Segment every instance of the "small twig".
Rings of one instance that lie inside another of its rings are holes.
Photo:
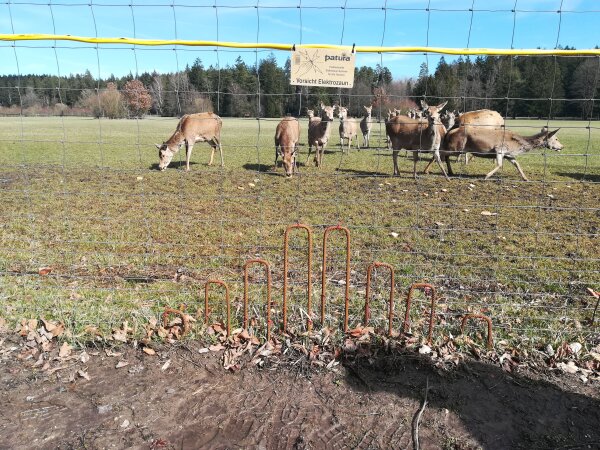
[[[596,303],[592,317],[591,321],[591,325],[594,325],[596,313],[600,302],[600,293],[593,290],[594,289],[588,288],[588,291],[593,297],[597,299]]]
[[[413,420],[412,434],[413,446],[413,450],[420,450],[419,437],[419,423],[422,415],[427,405],[427,399],[429,387],[428,382],[428,376],[426,380],[426,385],[425,394],[422,406],[415,416]]]

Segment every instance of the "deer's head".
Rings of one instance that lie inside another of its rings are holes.
[[[338,117],[342,120],[346,119],[348,115],[348,109],[340,106],[339,108],[338,106]]]
[[[176,146],[170,146],[166,143],[161,144],[163,145],[155,144],[159,151],[159,162],[158,167],[160,171],[165,170],[172,160],[172,159],[175,154],[180,148]]]
[[[286,147],[279,147],[279,155],[282,159],[282,163],[285,173],[286,178],[292,178],[296,165],[296,160],[298,149],[297,145],[292,148]]]
[[[446,105],[447,101],[440,104],[436,106],[430,106],[425,102],[421,100],[421,104],[423,109],[423,116],[428,119],[429,123],[437,125],[441,123],[440,115],[442,110]]]
[[[372,106],[364,106],[363,104],[363,107],[365,111],[365,115],[367,118],[371,116],[372,110]]]
[[[314,116],[314,110],[310,109],[307,109],[307,115],[309,119],[312,119]]]
[[[334,119],[334,115],[336,106],[329,106],[323,105],[325,104],[321,102],[320,106],[321,108],[321,117],[322,121],[333,121]]]
[[[547,127],[543,127],[538,138],[540,146],[545,147],[552,150],[558,151],[562,150],[565,146],[557,139],[556,135],[559,129],[553,131],[549,131]]]

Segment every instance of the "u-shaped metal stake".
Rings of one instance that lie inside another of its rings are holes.
[[[209,311],[209,285],[218,285],[222,286],[225,290],[226,305],[227,317],[227,337],[229,337],[231,329],[230,314],[230,298],[228,285],[224,282],[220,280],[208,280],[205,284],[204,320],[206,325],[208,325]],[[197,318],[201,317],[200,316],[200,309],[197,313]]]
[[[492,322],[490,317],[480,314],[467,314],[463,316],[461,327],[461,334],[464,334],[464,328],[468,319],[479,319],[487,322],[488,335],[487,336],[487,346],[488,350],[492,350],[493,348],[492,326]]]
[[[309,331],[312,329],[312,304],[311,300],[312,286],[312,276],[311,272],[312,264],[312,248],[313,244],[312,235],[312,229],[306,225],[297,223],[289,226],[285,229],[284,241],[283,284],[283,331],[285,334],[287,327],[287,299],[288,277],[288,260],[289,232],[293,229],[297,228],[306,230],[308,242],[307,263],[308,267],[307,290],[307,310],[308,316],[307,323],[307,327]]]
[[[171,314],[177,315],[181,318],[183,329],[181,336],[182,337],[188,332],[190,327],[189,322],[188,316],[183,312],[184,307],[182,306],[181,310],[173,309],[175,308],[166,307],[162,315],[163,327],[166,328],[168,323],[168,316]]]
[[[385,267],[389,269],[390,273],[390,293],[389,304],[388,319],[389,323],[388,332],[388,336],[392,335],[393,308],[394,300],[394,270],[393,266],[387,263],[374,262],[368,266],[367,273],[366,289],[365,306],[365,317],[364,315],[365,326],[367,326],[370,316],[369,301],[370,303],[370,290],[372,270],[379,267]]]
[[[271,321],[270,317],[271,305],[271,272],[269,263],[263,259],[250,259],[244,265],[244,318],[243,327],[248,330],[248,267],[253,264],[260,264],[264,266],[267,277],[267,303],[266,307],[267,311],[266,315],[267,323],[267,341],[270,340]]]
[[[325,320],[325,307],[326,299],[325,295],[326,291],[326,270],[327,248],[327,242],[328,234],[332,231],[337,230],[344,231],[346,238],[346,269],[345,302],[344,325],[344,333],[347,332],[348,326],[349,293],[350,277],[350,234],[349,229],[340,225],[327,227],[324,232],[323,241],[322,281],[321,306],[321,323],[324,324]]]
[[[413,291],[416,289],[429,289],[431,298],[431,306],[429,326],[428,335],[428,343],[431,343],[432,337],[433,325],[435,310],[436,297],[436,293],[435,288],[431,284],[423,283],[413,283],[410,287],[407,297],[406,304],[406,310],[404,324],[403,329],[405,333],[408,331],[410,320],[409,316],[410,310]]]

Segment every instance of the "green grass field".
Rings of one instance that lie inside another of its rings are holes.
[[[175,128],[178,119],[110,120],[58,117],[22,118],[0,118],[0,190],[2,197],[0,232],[0,296],[3,316],[11,324],[21,319],[43,317],[64,321],[77,343],[91,339],[85,328],[91,325],[106,333],[127,319],[139,335],[150,318],[157,317],[164,307],[185,304],[191,312],[201,305],[203,282],[217,277],[230,283],[235,324],[240,325],[243,287],[242,265],[248,258],[263,257],[272,263],[275,324],[280,322],[284,228],[299,221],[314,227],[313,314],[317,314],[320,295],[321,244],[324,227],[340,223],[350,228],[352,243],[350,326],[361,324],[367,264],[377,260],[393,264],[396,271],[395,330],[400,330],[407,287],[416,280],[434,283],[441,297],[434,335],[440,341],[449,331],[456,335],[458,317],[468,311],[482,312],[493,317],[496,339],[535,345],[573,339],[592,344],[598,326],[589,323],[595,305],[585,288],[600,288],[599,228],[600,218],[600,130],[597,123],[552,121],[549,128],[561,127],[559,138],[566,148],[560,153],[538,150],[518,158],[531,183],[522,182],[515,168],[507,163],[495,179],[483,182],[483,177],[493,166],[493,160],[476,159],[468,165],[452,164],[458,177],[447,183],[435,166],[432,174],[412,180],[412,160],[400,157],[402,176],[392,178],[391,152],[384,148],[352,149],[348,156],[340,153],[336,120],[322,170],[306,163],[306,119],[301,122],[300,175],[285,180],[282,168],[273,169],[273,133],[278,120],[224,119],[222,138],[226,168],[208,167],[209,146],[196,144],[189,174],[182,169],[186,151],[180,151],[167,171],[157,172],[158,153],[153,144],[165,141]],[[298,230],[291,240],[291,329],[304,330],[306,303],[306,242]],[[340,326],[343,312],[343,240],[334,234],[328,268],[328,323]],[[388,274],[380,271],[374,281],[371,321],[378,327],[385,327]],[[264,305],[264,278],[258,269],[251,272],[253,314],[260,315],[259,303]],[[509,127],[534,135],[546,121],[511,121]],[[425,325],[426,297],[419,295],[412,315],[416,324]],[[382,147],[383,124],[374,124],[372,146]],[[38,276],[39,267],[52,267],[50,275]],[[214,318],[219,317],[223,307],[214,305]]]

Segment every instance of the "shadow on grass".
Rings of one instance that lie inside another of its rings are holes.
[[[360,170],[354,169],[342,168],[338,168],[337,167],[336,172],[351,174],[361,176],[384,177],[392,177],[392,173],[388,173],[373,171]]]
[[[186,165],[185,161],[172,161],[169,165],[165,170],[172,169],[178,169],[183,168],[184,170]],[[157,163],[152,163],[149,168],[152,170],[159,170],[159,164]],[[190,161],[190,168],[191,166],[200,165],[198,163]],[[207,167],[212,167],[207,164],[200,164]]]
[[[558,172],[557,175],[565,177],[572,178],[578,181],[583,181],[587,182],[600,183],[600,174],[588,174],[568,172]]]
[[[518,448],[526,449],[559,448],[569,449],[600,448],[600,400],[584,394],[570,391],[571,383],[577,391],[593,393],[595,387],[583,385],[573,377],[561,376],[556,384],[552,382],[553,376],[544,374],[529,376],[505,372],[499,366],[475,361],[466,361],[454,370],[444,371],[433,366],[430,360],[419,355],[396,352],[391,354],[382,348],[373,349],[370,355],[362,357],[345,356],[344,361],[350,386],[356,391],[370,395],[380,392],[386,392],[422,402],[427,380],[429,388],[423,426],[436,427],[436,416],[443,417],[444,409],[453,411],[468,434],[485,449]]]

